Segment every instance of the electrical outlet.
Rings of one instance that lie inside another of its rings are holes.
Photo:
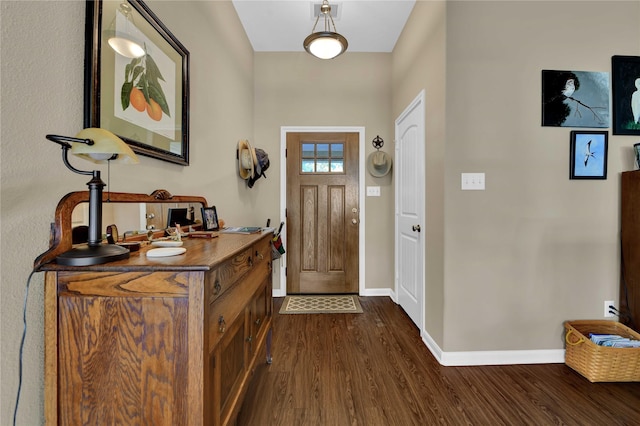
[[[615,315],[613,313],[609,312],[611,310],[610,306],[616,307],[615,306],[615,302],[612,300],[607,300],[609,301],[604,301],[604,317],[606,318],[611,317],[615,317]]]

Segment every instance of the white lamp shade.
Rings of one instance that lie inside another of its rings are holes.
[[[86,128],[79,132],[76,137],[82,139],[90,139],[95,143],[92,145],[81,143],[73,143],[71,149],[71,153],[94,163],[102,163],[112,158],[115,153],[118,157],[111,161],[126,164],[137,164],[139,161],[131,148],[120,138],[111,132],[100,128]]]

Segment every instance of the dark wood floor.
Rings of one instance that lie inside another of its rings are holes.
[[[418,330],[399,307],[386,297],[361,297],[364,314],[278,315],[282,299],[275,299],[274,312],[273,364],[259,364],[238,418],[238,425],[434,425],[640,425],[640,383],[591,383],[563,364],[470,367],[446,367],[439,365],[420,339]]]

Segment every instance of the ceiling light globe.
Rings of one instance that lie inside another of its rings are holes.
[[[303,43],[305,50],[314,56],[323,59],[333,59],[346,51],[348,44],[346,39],[341,34],[325,31],[323,32],[317,32],[308,36]]]

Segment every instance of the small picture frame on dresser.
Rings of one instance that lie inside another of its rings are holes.
[[[219,226],[217,213],[215,205],[211,207],[203,207],[202,209],[203,231],[215,231],[219,230]]]

